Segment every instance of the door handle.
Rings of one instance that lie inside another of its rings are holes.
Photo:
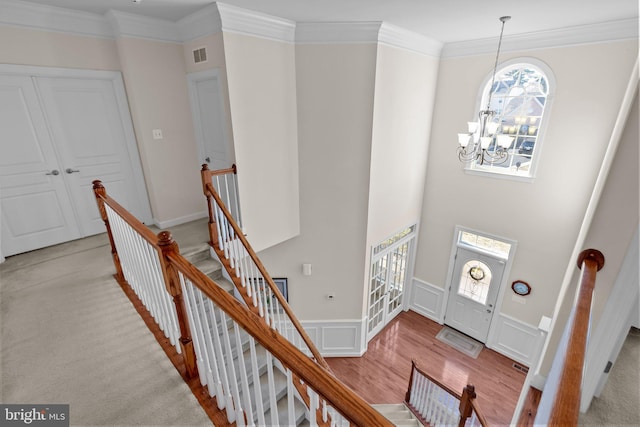
[[[53,170],[50,172],[46,173],[46,175],[59,175],[59,171],[54,169],[55,170]]]
[[[486,311],[487,313],[491,313],[493,311],[491,309],[487,309]]]
[[[75,173],[80,171],[76,169],[74,169],[68,168],[64,171],[68,174],[70,174]]]

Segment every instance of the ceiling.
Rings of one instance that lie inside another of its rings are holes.
[[[224,3],[298,22],[327,22],[382,21],[423,35],[444,43],[495,37],[500,33],[499,16],[511,15],[512,19],[505,25],[505,36],[626,19],[638,19],[638,0],[539,0],[533,1],[511,0],[290,0],[225,0]],[[135,3],[131,0],[29,0],[34,3],[67,8],[102,14],[111,9],[174,21],[191,14],[213,2],[209,0],[140,0]]]

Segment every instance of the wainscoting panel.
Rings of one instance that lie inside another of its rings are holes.
[[[366,345],[363,339],[363,326],[364,322],[361,320],[328,320],[326,321],[301,321],[302,325],[309,336],[316,345],[322,355],[328,357],[358,357],[363,355],[366,350]]]
[[[536,363],[543,344],[544,344],[545,334],[536,327],[527,324],[502,314],[498,314],[496,329],[493,335],[494,339],[488,344],[490,348],[512,359],[529,367]]]
[[[444,295],[444,289],[435,286],[415,278],[413,278],[413,284],[410,298],[409,307],[412,310],[441,324],[443,299]]]

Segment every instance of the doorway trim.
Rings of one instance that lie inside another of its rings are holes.
[[[506,243],[510,245],[509,253],[505,263],[503,275],[499,284],[499,288],[496,300],[495,309],[490,324],[487,339],[485,346],[489,348],[493,348],[496,338],[499,315],[501,311],[504,295],[506,291],[510,273],[517,246],[517,241],[500,236],[466,227],[460,225],[456,225],[454,230],[449,260],[449,265],[447,271],[446,284],[440,309],[439,323],[443,325],[450,293],[449,288],[452,282],[455,264],[455,258],[458,246],[459,238],[462,232],[468,232],[480,236],[486,237]],[[477,248],[475,250],[486,255],[500,259],[495,255]]]

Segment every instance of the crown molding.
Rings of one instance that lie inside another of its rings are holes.
[[[277,17],[256,12],[222,3],[218,2],[216,3],[222,25],[222,31],[246,35],[266,39],[291,43],[295,43],[295,33],[296,23],[292,21]]]
[[[378,36],[382,22],[377,21],[373,22],[297,22],[295,39],[298,44],[339,44],[362,43],[376,43],[378,40]]]
[[[182,41],[180,36],[180,32],[176,23],[169,21],[145,17],[140,15],[126,13],[113,10],[111,10],[104,15],[112,25],[114,35],[118,38],[123,37],[127,37],[147,39],[178,43]]]
[[[383,44],[439,58],[442,50],[443,44],[438,41],[408,30],[392,25],[386,23],[382,23],[378,36],[378,41]]]
[[[0,24],[10,25],[20,27],[48,31],[61,32],[70,34],[103,38],[113,38],[114,34],[109,23],[103,16],[97,14],[16,0],[0,0]]]
[[[217,33],[222,32],[222,24],[218,8],[217,3],[213,3],[198,11],[176,22],[181,36],[181,41],[185,42]]]
[[[638,39],[638,19],[628,19],[601,23],[570,27],[554,30],[509,36],[503,36],[502,52],[550,48],[625,40]],[[446,58],[487,54],[496,52],[498,38],[485,39],[450,43],[444,44],[441,57]]]

